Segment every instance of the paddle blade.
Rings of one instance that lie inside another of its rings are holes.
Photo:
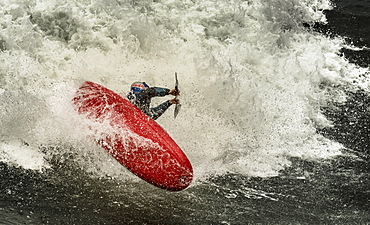
[[[176,104],[174,112],[174,118],[176,118],[180,110],[181,106],[181,104]],[[175,89],[178,93],[178,83],[177,72],[175,72]],[[177,97],[176,95],[175,100]]]
[[[177,104],[175,107],[174,114],[174,118],[176,118],[181,108],[181,104]]]
[[[178,90],[178,85],[177,72],[175,72],[175,88],[177,92]]]

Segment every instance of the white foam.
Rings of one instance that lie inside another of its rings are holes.
[[[44,159],[42,154],[40,153],[38,148],[33,146],[29,146],[28,144],[17,141],[13,141],[9,143],[0,143],[0,161],[14,165],[25,169],[38,170],[42,172],[43,169],[50,167]]]
[[[337,54],[344,42],[340,38],[331,39],[304,29],[301,23],[326,22],[322,10],[331,8],[329,1],[290,1],[221,1],[217,0],[195,1],[163,1],[157,2],[141,1],[134,4],[130,2],[102,1],[77,2],[67,0],[63,1],[33,2],[28,5],[10,6],[2,4],[1,13],[5,15],[0,23],[5,25],[0,34],[5,38],[7,50],[0,52],[1,97],[11,99],[2,104],[0,122],[4,128],[0,133],[4,144],[9,140],[24,140],[32,146],[59,146],[46,154],[55,155],[69,153],[75,155],[79,165],[98,174],[124,174],[123,169],[117,164],[106,163],[111,158],[90,140],[89,122],[76,114],[70,101],[81,80],[91,80],[118,92],[126,92],[132,82],[142,80],[153,86],[174,87],[174,72],[178,73],[183,108],[175,121],[172,117],[172,108],[158,120],[184,150],[192,162],[197,177],[228,171],[260,176],[273,176],[290,164],[289,157],[319,158],[337,155],[341,146],[326,139],[316,133],[316,127],[331,126],[330,122],[320,113],[320,107],[330,99],[345,100],[345,95],[340,90],[329,92],[319,84],[337,85],[356,82],[363,87],[368,87],[368,81],[359,75],[367,72],[349,63]],[[49,19],[57,21],[59,11],[65,14],[59,25],[67,25],[70,37],[67,41],[57,35],[58,24],[48,24]],[[39,20],[37,27],[31,23],[27,14],[22,14],[24,9]],[[157,104],[168,98],[152,101]],[[16,107],[12,102],[17,102],[20,107]]]

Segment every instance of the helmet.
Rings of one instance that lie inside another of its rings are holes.
[[[149,88],[149,86],[144,82],[136,82],[132,84],[131,87],[131,91],[134,93],[141,92],[141,91]]]

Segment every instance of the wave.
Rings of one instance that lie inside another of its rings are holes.
[[[312,24],[327,22],[322,11],[331,8],[330,1],[286,1],[282,0],[264,1],[149,1],[27,1],[0,1],[1,26],[0,37],[0,89],[1,161],[32,169],[48,168],[50,159],[56,156],[74,155],[78,166],[99,176],[128,174],[88,138],[90,134],[85,122],[73,111],[70,101],[82,80],[92,80],[120,93],[127,92],[131,83],[138,80],[146,81],[150,85],[169,87],[174,86],[173,73],[178,72],[181,92],[182,112],[175,121],[169,112],[158,120],[188,155],[194,166],[196,177],[201,178],[213,174],[232,172],[250,176],[277,176],[280,170],[291,165],[290,156],[314,160],[341,154],[342,145],[327,139],[316,132],[317,128],[332,126],[331,122],[321,113],[320,107],[325,106],[328,101],[343,101],[347,98],[341,87],[353,89],[367,87],[367,80],[360,77],[368,71],[352,64],[338,54],[345,41],[340,38],[328,38],[310,29]],[[9,156],[9,152],[19,152],[32,159],[33,163],[23,161],[20,153]]]

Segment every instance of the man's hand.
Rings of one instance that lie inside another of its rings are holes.
[[[180,100],[176,98],[175,98],[168,101],[172,104],[180,104]]]
[[[173,89],[169,91],[169,94],[176,96],[180,95],[180,91],[178,89],[176,90],[177,89]]]

